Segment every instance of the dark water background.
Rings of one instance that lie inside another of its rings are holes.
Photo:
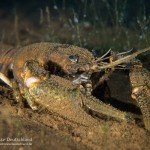
[[[23,45],[29,43],[41,41],[45,41],[65,43],[69,43],[92,49],[104,49],[113,48],[119,50],[125,50],[129,49],[133,47],[137,48],[141,48],[149,46],[150,40],[150,0],[29,0],[31,1],[25,0],[0,0],[0,36],[3,42],[10,43],[14,45],[18,42]],[[7,34],[8,30],[12,30],[12,34],[8,33]]]

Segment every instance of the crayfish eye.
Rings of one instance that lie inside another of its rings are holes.
[[[71,55],[69,56],[69,60],[70,60],[75,63],[77,63],[79,59],[79,56],[77,55]]]

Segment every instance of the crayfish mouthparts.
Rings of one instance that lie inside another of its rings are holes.
[[[78,77],[76,78],[72,81],[73,85],[78,85],[84,83],[88,83],[86,82],[90,81],[91,74],[89,73],[83,72],[85,73],[83,73],[79,75],[75,74],[77,75],[74,75]]]

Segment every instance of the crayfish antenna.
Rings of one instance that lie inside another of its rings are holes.
[[[111,47],[106,53],[99,58],[96,59],[96,62],[101,61],[102,61],[107,58],[104,57],[107,56],[111,51]],[[108,56],[108,58],[109,58],[109,57]]]
[[[137,51],[130,55],[128,55],[117,60],[107,64],[106,65],[98,66],[95,71],[97,72],[97,71],[106,69],[111,68],[112,68],[123,63],[129,62],[136,57],[142,53],[147,52],[145,51],[150,51],[150,47],[140,50]]]
[[[134,48],[133,48],[129,50],[124,52],[118,53],[117,56],[128,54],[132,52],[134,52]]]

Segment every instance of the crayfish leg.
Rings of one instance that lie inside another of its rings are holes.
[[[150,85],[150,72],[145,68],[143,68],[142,63],[138,61],[133,63],[132,64],[129,76],[130,76],[130,80],[132,89],[132,93],[131,97],[136,101],[138,105],[141,110],[143,118],[143,121],[146,129],[150,131]]]

